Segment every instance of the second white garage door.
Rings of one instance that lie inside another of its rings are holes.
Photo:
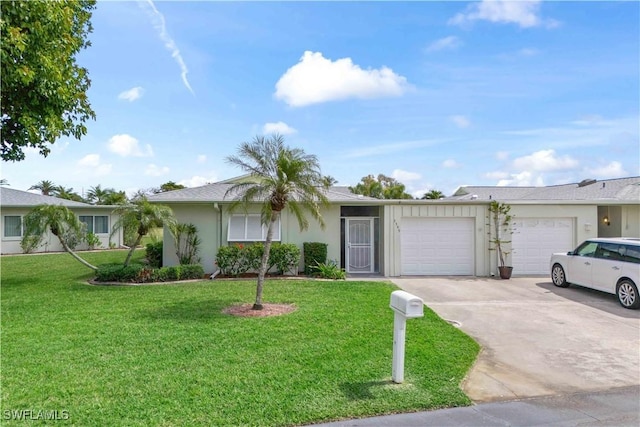
[[[572,218],[517,218],[513,220],[514,232],[512,236],[512,251],[513,275],[544,275],[549,274],[549,263],[551,255],[556,252],[566,252],[574,249],[574,240],[573,233],[574,227]]]
[[[422,218],[404,217],[401,221],[401,275],[474,275],[474,218]]]

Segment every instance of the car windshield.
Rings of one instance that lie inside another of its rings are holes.
[[[577,248],[574,252],[575,255],[582,256],[593,257],[595,254],[598,244],[595,242],[585,242]]]

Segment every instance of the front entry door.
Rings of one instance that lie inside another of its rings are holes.
[[[346,225],[347,230],[346,237],[346,271],[349,273],[372,273],[374,270],[374,255],[373,244],[374,224],[372,218],[346,218]]]

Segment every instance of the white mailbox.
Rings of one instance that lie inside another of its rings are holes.
[[[407,318],[424,317],[423,309],[424,303],[422,299],[405,291],[394,291],[391,295],[390,306],[395,312],[402,315]]]
[[[393,359],[392,362],[392,381],[396,383],[402,383],[404,380],[404,367],[405,345],[406,323],[407,318],[412,318],[423,317],[423,299],[404,291],[395,291],[391,293],[390,306],[394,313]]]

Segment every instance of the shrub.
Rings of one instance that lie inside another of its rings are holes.
[[[319,263],[314,267],[319,277],[327,279],[340,280],[346,280],[346,273],[343,269],[338,266],[336,260],[331,260],[326,263]]]
[[[28,254],[34,251],[42,242],[44,234],[39,235],[25,235],[21,241],[20,245],[24,253]]]
[[[246,267],[242,265],[242,256],[241,252],[243,248],[243,245],[233,244],[235,245],[224,246],[220,247],[216,255],[216,263],[219,268],[221,273],[225,275],[237,276],[247,270],[241,271]]]
[[[162,267],[163,249],[163,241],[157,241],[159,242],[149,243],[146,246],[146,259],[150,266],[155,267]]]
[[[180,266],[181,272],[180,274],[183,279],[202,279],[204,276],[204,271],[203,267],[199,264],[189,264]]]
[[[269,266],[268,270],[275,267],[278,274],[283,274],[291,270],[299,264],[300,258],[300,250],[296,244],[290,244],[274,243],[271,248],[269,260]]]
[[[106,264],[98,267],[96,275],[96,281],[103,282],[147,283],[152,282],[162,282],[193,279],[202,279],[204,275],[204,270],[202,266],[198,264],[155,268],[146,267],[140,264],[131,264],[125,268],[122,264]]]
[[[96,234],[92,233],[87,233],[85,237],[85,240],[88,246],[88,250],[92,250],[96,247],[100,247],[101,243],[100,239]]]
[[[303,242],[304,262],[304,272],[307,276],[313,273],[315,268],[318,264],[322,264],[326,263],[327,259],[327,244],[318,242]]]
[[[184,224],[180,223],[170,227],[170,230],[175,242],[176,254],[181,265],[188,265],[198,263],[200,260],[197,255],[201,241],[198,235],[196,226],[192,224]]]
[[[257,271],[259,270],[264,252],[264,247],[263,243],[259,242],[252,243],[254,244],[244,246],[241,250],[241,263],[245,264],[244,272],[249,271]]]
[[[141,269],[143,271],[144,266],[140,264],[131,264],[125,267],[121,264],[105,264],[98,266],[96,273],[96,280],[102,282],[134,282],[139,278]]]

